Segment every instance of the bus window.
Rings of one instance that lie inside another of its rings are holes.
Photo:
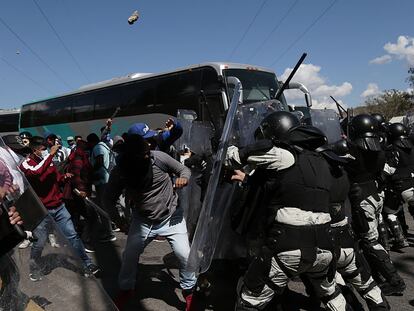
[[[43,120],[43,124],[50,124],[67,123],[72,122],[72,103],[73,99],[70,97],[65,97],[54,100],[48,101],[45,112],[47,118]]]
[[[243,90],[243,103],[247,104],[255,102],[260,101],[268,100],[273,98],[278,88],[276,80],[275,74],[267,72],[241,69],[227,69],[223,71],[226,77],[233,76],[238,78],[242,84]],[[230,89],[228,94],[232,93]]]
[[[88,93],[90,94],[80,94],[75,96],[73,100],[72,108],[73,120],[75,122],[91,120],[93,119],[93,115],[92,112],[94,108],[94,97],[93,93]]]
[[[122,105],[120,89],[119,87],[113,87],[103,90],[99,90],[95,92],[94,119],[106,119],[110,117],[115,111],[117,107],[121,107]]]
[[[17,113],[13,113],[9,114],[4,114],[0,115],[0,131],[1,133],[8,132],[18,132],[19,127],[18,126],[19,118],[19,114]]]
[[[123,86],[121,90],[122,100],[122,104],[120,114],[122,116],[138,115],[141,114],[149,113],[155,108],[154,99],[155,99],[154,92],[155,89],[153,80],[145,80],[143,81],[139,81]]]
[[[185,71],[164,77],[159,80],[156,87],[156,109],[164,112],[168,114],[174,115],[178,109],[184,109],[197,111],[198,105],[198,100],[201,84],[201,79],[200,70],[192,70],[190,71]]]

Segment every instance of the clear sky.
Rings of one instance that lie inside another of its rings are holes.
[[[317,104],[323,106],[329,103],[328,96],[332,94],[349,106],[354,106],[364,101],[364,96],[375,94],[385,89],[407,89],[406,77],[409,65],[414,65],[414,23],[412,17],[414,10],[414,0],[285,0],[93,0],[1,0],[0,8],[0,108],[19,107],[26,102],[60,94],[77,88],[82,85],[136,72],[159,72],[206,61],[228,61],[254,64],[271,68],[280,76],[285,77],[303,52],[309,53],[305,63],[298,73],[297,80],[306,83],[312,91]],[[139,11],[140,19],[132,26],[128,25],[127,19],[135,9]],[[61,43],[46,21],[45,16],[61,38]],[[17,39],[16,35],[27,44]]]

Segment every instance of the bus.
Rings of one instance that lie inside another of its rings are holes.
[[[128,129],[133,123],[140,122],[146,123],[152,128],[162,128],[169,117],[176,116],[178,109],[194,111],[200,121],[212,122],[216,128],[222,127],[230,101],[234,84],[231,85],[229,77],[236,77],[243,85],[243,104],[272,99],[280,86],[275,73],[269,69],[249,65],[229,63],[205,63],[158,74],[134,74],[82,87],[74,92],[55,97],[29,103],[22,106],[20,116],[20,130],[28,131],[35,135],[42,135],[47,131],[61,135],[63,139],[67,136],[80,135],[84,137],[90,133],[99,133],[100,129],[117,108],[120,108],[112,127],[112,135],[120,135]],[[285,98],[281,96],[282,105],[288,109]]]
[[[8,110],[0,110],[0,135],[14,134],[18,134],[19,130],[19,119],[20,109],[12,109]]]

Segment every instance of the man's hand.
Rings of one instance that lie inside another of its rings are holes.
[[[174,127],[175,121],[174,123],[174,119],[170,118],[166,121],[166,129],[170,130]]]
[[[50,149],[50,155],[54,156],[61,147],[61,145],[57,144],[58,145],[53,145]]]
[[[14,206],[10,208],[8,212],[9,218],[10,223],[13,225],[15,224],[22,225],[23,223],[19,214],[16,210],[16,209]]]
[[[243,181],[245,178],[246,174],[240,170],[234,170],[234,174],[231,176],[231,180],[234,181],[243,182]]]
[[[188,183],[188,179],[186,178],[177,178],[175,181],[175,188],[178,189],[185,187]]]
[[[109,128],[111,128],[112,124],[113,124],[113,120],[109,118],[106,122],[106,126]]]
[[[72,178],[74,175],[75,174],[69,173],[65,173],[64,175],[64,179]]]

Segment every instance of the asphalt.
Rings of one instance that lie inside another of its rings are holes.
[[[43,254],[46,265],[44,279],[39,282],[31,282],[28,277],[28,260],[30,248],[16,251],[14,257],[20,272],[20,278],[19,287],[31,303],[35,302],[47,311],[58,310],[89,310],[98,311],[115,310],[111,302],[118,294],[117,277],[121,262],[121,254],[126,242],[126,234],[117,232],[117,241],[96,245],[96,252],[93,256],[98,265],[102,268],[102,272],[97,280],[83,277],[79,265],[64,245],[57,249],[47,245]],[[185,310],[184,300],[179,287],[177,263],[169,245],[167,241],[159,242],[153,241],[146,248],[140,259],[136,292],[127,305],[126,311],[170,311]],[[219,262],[215,261],[212,266],[211,272],[206,276],[212,284],[211,290],[207,296],[197,296],[198,311],[228,311],[233,310],[237,280],[245,268],[241,262]],[[403,296],[397,296],[387,297],[393,310],[405,311],[414,310],[414,230],[409,230],[408,238],[411,246],[398,252],[390,251],[391,257],[400,274],[407,284],[407,288]],[[283,299],[284,310],[318,310],[306,295],[304,288],[300,281],[294,279],[289,285],[289,289]],[[407,214],[409,226],[414,229],[414,221]],[[275,310],[274,306],[269,306],[268,310]]]

